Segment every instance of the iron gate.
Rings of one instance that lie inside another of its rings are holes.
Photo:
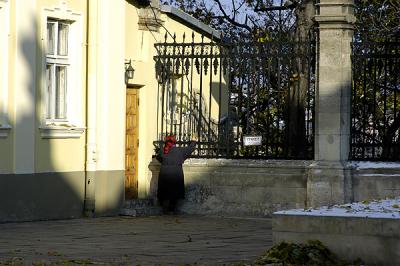
[[[361,160],[385,160],[400,161],[400,106],[399,102],[400,98],[400,42],[391,42],[357,42],[353,43],[352,67],[353,73],[352,108],[351,147],[350,159]]]
[[[166,135],[175,134],[179,144],[184,144],[194,136],[199,137],[198,145],[194,156],[210,158],[260,158],[313,159],[313,151],[315,72],[314,46],[312,42],[256,42],[218,43],[211,40],[206,41],[204,36],[197,39],[193,33],[191,41],[186,42],[185,34],[179,43],[176,36],[169,40],[166,34],[164,42],[155,45],[158,54],[155,59],[157,77],[159,82],[158,94],[157,123],[158,139],[155,143],[160,144]],[[249,137],[261,137],[261,142],[254,146],[246,146],[244,142]]]

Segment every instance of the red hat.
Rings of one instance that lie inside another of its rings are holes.
[[[170,136],[166,136],[165,141],[165,142],[169,142],[176,143],[176,139],[175,135],[168,135]]]
[[[164,154],[168,154],[170,149],[174,146],[175,146],[176,142],[176,140],[175,135],[168,135],[170,136],[166,136],[165,141],[164,147],[163,150]]]

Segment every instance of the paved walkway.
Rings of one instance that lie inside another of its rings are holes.
[[[271,220],[260,218],[230,218],[195,216],[161,216],[157,217],[116,217],[51,221],[18,223],[0,224],[0,264],[7,262],[19,262],[23,265],[30,265],[34,262],[68,263],[77,264],[90,263],[120,265],[178,265],[196,263],[202,265],[229,265],[239,262],[251,262],[272,245]]]

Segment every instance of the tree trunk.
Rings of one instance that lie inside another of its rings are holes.
[[[288,156],[296,158],[304,158],[307,156],[306,145],[306,114],[307,92],[310,85],[309,80],[311,70],[312,56],[310,53],[310,48],[308,42],[312,41],[312,31],[314,22],[312,20],[315,13],[314,0],[306,0],[303,4],[296,9],[296,14],[297,24],[295,40],[297,43],[293,52],[298,54],[294,63],[293,61],[293,68],[290,78],[290,84],[288,108],[287,116],[288,122]]]

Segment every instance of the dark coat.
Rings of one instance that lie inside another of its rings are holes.
[[[158,190],[157,195],[160,202],[167,200],[175,202],[179,199],[184,199],[184,177],[182,165],[184,162],[191,154],[194,150],[197,142],[190,142],[189,147],[177,147],[175,146],[170,149],[168,154],[163,154],[162,149],[157,159],[161,162],[161,166],[158,181]]]

